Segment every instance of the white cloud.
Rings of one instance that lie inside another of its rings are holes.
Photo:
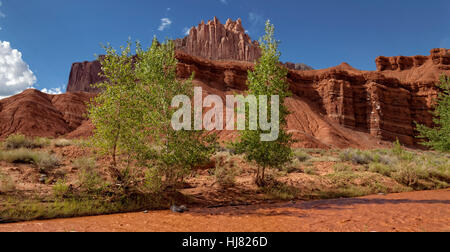
[[[0,9],[0,18],[2,18],[6,17],[6,16]],[[0,7],[2,7],[2,1],[0,1]]]
[[[227,0],[221,0],[219,1],[223,4],[228,4]]]
[[[24,90],[33,86],[36,82],[36,78],[33,72],[29,68],[28,64],[22,60],[22,53],[15,49],[11,49],[10,42],[4,41],[0,41],[0,97],[7,97],[19,93]]]
[[[254,12],[250,12],[249,15],[249,20],[253,26],[254,25],[263,24],[264,22],[263,16],[260,14]]]
[[[44,94],[45,93],[53,95],[56,95],[64,93],[62,92],[62,88],[60,87],[56,88],[53,88],[49,89],[45,88],[41,90]]]
[[[183,34],[187,36],[188,35],[189,35],[191,28],[186,27],[184,28],[183,29]]]
[[[250,12],[248,18],[248,19],[250,23],[249,28],[246,32],[253,35],[257,35],[264,30],[264,26],[265,22],[264,17],[263,15],[256,12]]]
[[[172,23],[172,21],[168,18],[162,18],[161,20],[161,24],[158,29],[160,31],[164,31],[164,30],[169,28]]]
[[[5,18],[6,16],[0,9],[0,18]],[[0,1],[0,7],[2,7],[2,1]],[[2,29],[2,27],[0,27],[0,32]]]

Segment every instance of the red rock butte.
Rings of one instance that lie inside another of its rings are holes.
[[[431,126],[433,103],[439,92],[436,85],[441,74],[450,75],[450,49],[433,49],[429,56],[416,56],[380,57],[376,59],[377,71],[363,71],[356,69],[345,63],[338,66],[319,70],[289,70],[288,79],[293,96],[286,101],[291,113],[288,119],[288,129],[299,141],[296,146],[316,148],[374,148],[384,146],[389,142],[398,139],[404,144],[417,147],[418,142],[415,129],[416,122]],[[244,31],[240,19],[234,22],[229,19],[224,26],[216,19],[192,29],[186,38],[176,41],[178,65],[177,73],[179,78],[188,78],[195,71],[194,84],[203,87],[205,94],[216,94],[221,96],[246,91],[247,71],[253,68],[253,61],[259,57],[257,43],[252,41]],[[99,61],[73,63],[67,89],[68,93],[57,97],[38,94],[34,92],[26,92],[0,101],[0,138],[12,133],[21,133],[33,135],[81,137],[91,135],[92,127],[86,118],[71,119],[75,114],[80,115],[85,107],[78,102],[76,114],[72,104],[74,98],[88,100],[93,94],[85,94],[99,92],[90,85],[102,80],[99,76],[101,69]],[[236,137],[236,132],[219,132],[220,137],[225,140]],[[55,106],[54,99],[67,99],[66,106]],[[54,127],[51,118],[64,122],[61,127]],[[39,113],[58,116],[53,117],[35,116]]]
[[[233,60],[254,62],[262,55],[257,41],[252,41],[243,28],[241,19],[237,19],[237,21],[227,20],[225,25],[221,24],[219,20],[215,17],[213,21],[209,21],[205,24],[203,20],[197,27],[192,27],[189,32],[189,35],[182,39],[175,40],[175,45],[176,49],[191,55],[197,56],[212,60]]]

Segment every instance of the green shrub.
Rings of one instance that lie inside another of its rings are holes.
[[[4,144],[4,148],[8,150],[14,149],[25,148],[31,148],[32,144],[32,141],[30,140],[25,136],[20,134],[15,134],[17,135],[11,135],[7,138],[5,139]]]
[[[63,139],[58,139],[54,141],[54,146],[57,147],[64,147],[71,146],[73,144],[71,140]]]
[[[312,166],[308,166],[304,168],[304,173],[310,175],[317,175],[317,173],[315,169],[316,168]]]
[[[4,148],[8,150],[18,149],[23,148],[42,148],[49,145],[50,141],[49,139],[45,138],[39,138],[31,139],[21,134],[13,134],[15,135],[10,135],[4,142]]]
[[[53,189],[54,196],[57,198],[65,198],[69,196],[70,194],[70,186],[63,180],[58,180],[54,186]]]
[[[334,171],[337,172],[342,172],[353,171],[352,167],[346,164],[340,163],[338,163],[334,165]]]
[[[300,162],[304,162],[310,160],[311,158],[311,156],[310,155],[306,153],[301,150],[298,149],[294,151],[294,155],[295,159],[296,159]]]
[[[9,175],[4,174],[0,173],[0,193],[5,193],[14,191],[16,187],[14,182]]]
[[[159,174],[158,169],[154,168],[148,168],[145,174],[144,187],[144,188],[147,192],[152,193],[158,193],[162,192],[163,188],[162,180],[162,176]]]
[[[371,163],[369,166],[369,171],[374,173],[378,173],[385,176],[391,176],[392,172],[396,171],[392,168],[392,166],[381,163]]]
[[[39,137],[32,140],[32,148],[43,148],[51,145],[51,140],[47,138],[41,137]]]
[[[74,168],[81,170],[85,169],[90,170],[94,169],[96,165],[96,161],[94,159],[90,158],[82,157],[83,158],[79,158],[73,161],[72,166]]]
[[[225,188],[229,188],[234,186],[236,181],[236,177],[238,174],[238,169],[235,163],[230,155],[226,153],[218,153],[216,156],[216,166],[213,173],[217,183],[222,187]]]
[[[268,177],[270,178],[267,180],[267,184],[263,187],[259,189],[271,199],[284,200],[291,200],[295,199],[299,196],[300,192],[300,190],[295,187],[286,184],[275,180],[275,179]]]
[[[341,152],[340,157],[341,161],[348,162],[352,162],[355,164],[366,165],[374,161],[374,157],[373,156],[370,152],[366,151],[348,149]]]
[[[84,161],[80,163],[84,164],[80,167],[79,179],[80,189],[83,193],[90,195],[96,195],[101,194],[105,190],[108,185],[104,179],[102,178],[96,169],[95,164],[94,165],[89,161]]]
[[[35,153],[37,158],[36,161],[36,163],[39,168],[41,172],[45,172],[56,167],[60,165],[61,163],[60,159],[56,156],[45,152],[37,152],[39,153]]]
[[[45,152],[37,152],[27,149],[21,148],[0,153],[0,161],[5,161],[11,163],[33,164],[39,167],[40,170],[43,171],[54,168],[60,165],[60,161],[58,157]]]

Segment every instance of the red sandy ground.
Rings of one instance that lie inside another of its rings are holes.
[[[350,199],[323,200],[317,201],[234,207],[228,207],[212,209],[193,209],[189,212],[184,214],[176,214],[169,211],[158,211],[146,213],[133,213],[104,216],[64,219],[0,225],[0,231],[30,231],[34,232],[47,231],[80,231],[84,232],[101,231],[159,231],[226,232],[246,231],[251,232],[305,231],[328,231],[395,232],[399,231],[426,232],[432,231],[445,232],[450,231],[450,189],[446,190],[415,192],[397,194],[372,196]]]

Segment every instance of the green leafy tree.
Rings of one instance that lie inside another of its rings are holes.
[[[244,154],[247,160],[257,164],[256,183],[261,186],[265,186],[265,176],[266,168],[278,168],[291,161],[292,155],[291,145],[293,141],[291,135],[287,133],[285,129],[287,123],[286,118],[288,114],[288,110],[284,104],[286,97],[290,96],[289,87],[287,80],[287,76],[288,70],[280,65],[279,61],[280,55],[278,48],[279,42],[274,39],[274,26],[267,20],[265,29],[266,33],[260,42],[262,51],[262,56],[256,64],[254,70],[248,72],[248,83],[249,94],[257,96],[258,106],[261,105],[259,95],[266,95],[270,97],[273,95],[279,95],[279,116],[280,124],[278,138],[273,141],[261,141],[261,134],[266,134],[270,132],[261,129],[259,121],[257,130],[252,130],[247,128],[242,133],[239,141],[234,144],[236,149],[237,153]],[[267,109],[271,113],[272,106],[269,100]]]
[[[176,95],[185,95],[192,99],[193,93],[192,76],[190,80],[181,81],[176,78],[177,61],[175,55],[174,43],[170,41],[160,44],[155,40],[149,50],[138,50],[138,55],[139,61],[136,65],[136,75],[145,94],[143,101],[148,105],[148,110],[145,114],[147,134],[153,141],[153,145],[158,147],[154,152],[156,162],[152,163],[158,171],[151,174],[163,176],[167,186],[172,186],[182,181],[185,176],[189,175],[194,167],[206,163],[215,152],[216,148],[216,140],[215,135],[206,136],[204,131],[187,130],[183,129],[178,131],[173,129],[171,123],[173,114],[178,109],[171,106],[172,100]]]
[[[126,180],[130,175],[129,165],[150,169],[146,176],[153,181],[164,181],[168,187],[180,181],[191,172],[192,168],[205,162],[209,161],[210,156],[215,152],[215,138],[206,136],[202,131],[174,130],[171,125],[171,119],[175,109],[171,107],[172,98],[181,94],[193,97],[192,79],[181,81],[176,78],[176,72],[177,62],[173,42],[169,41],[161,44],[154,38],[151,47],[145,50],[137,42],[135,55],[131,55],[131,46],[130,42],[118,52],[110,46],[105,48],[107,55],[101,58],[103,76],[106,81],[95,85],[103,91],[93,101],[89,108],[89,116],[95,127],[92,143],[104,154],[112,155],[111,170],[116,178],[120,181]]]
[[[422,125],[418,124],[417,129],[420,133],[419,138],[425,139],[429,140],[422,143],[423,145],[439,151],[450,152],[450,76],[441,75],[440,82],[438,85],[442,91],[439,95],[436,108],[433,113],[435,117],[433,121],[436,126],[432,128]]]
[[[119,168],[121,161],[119,157],[125,154],[130,162],[137,146],[141,144],[143,129],[142,119],[143,117],[143,110],[139,103],[139,99],[134,99],[137,95],[136,81],[131,52],[131,44],[129,41],[126,47],[121,47],[120,51],[116,50],[109,45],[105,47],[106,55],[99,58],[102,66],[102,76],[106,81],[94,85],[103,91],[93,99],[88,109],[89,117],[95,127],[91,143],[100,150],[100,154],[107,154],[111,156],[112,161],[110,167],[111,174],[118,180],[122,182],[125,178],[125,174]]]

